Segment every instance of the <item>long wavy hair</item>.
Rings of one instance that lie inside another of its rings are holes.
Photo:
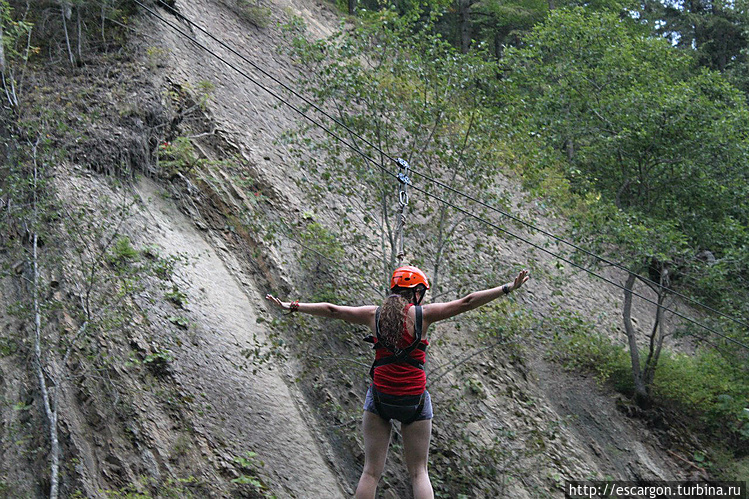
[[[379,320],[380,334],[382,340],[387,348],[397,354],[408,345],[405,345],[403,340],[404,324],[411,329],[413,326],[413,322],[406,313],[406,306],[410,303],[415,302],[416,288],[404,288],[396,287],[391,290],[391,294],[386,298],[381,307]]]

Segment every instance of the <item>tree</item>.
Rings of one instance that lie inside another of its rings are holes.
[[[506,46],[519,46],[523,34],[527,33],[533,26],[544,19],[550,8],[547,0],[523,0],[515,1],[481,0],[470,7],[475,31],[478,39],[489,43],[493,54],[497,59],[501,59]]]
[[[315,199],[322,200],[329,188],[344,196],[350,206],[336,214],[343,246],[362,246],[364,234],[377,234],[380,248],[369,247],[361,255],[367,263],[357,271],[365,274],[382,273],[384,283],[401,259],[398,253],[398,181],[385,172],[398,172],[398,166],[390,159],[402,157],[423,173],[448,185],[481,192],[493,203],[502,203],[501,197],[492,190],[499,152],[495,148],[493,120],[483,107],[495,73],[494,65],[477,56],[460,54],[428,29],[414,30],[413,25],[420,16],[402,17],[391,11],[383,11],[360,23],[351,31],[338,33],[326,41],[311,42],[299,35],[293,40],[295,57],[307,68],[311,78],[303,83],[312,100],[335,117],[337,123],[325,118],[326,126],[357,148],[355,153],[336,139],[316,134],[304,139],[312,151],[310,158],[300,155],[308,180],[304,185]],[[445,204],[439,204],[411,191],[406,233],[413,256],[411,263],[428,266],[435,295],[459,285],[461,272],[470,272],[471,262],[453,263],[454,248],[466,246],[476,227]],[[411,179],[427,192],[455,201],[456,194],[439,189],[424,176],[413,174]],[[292,134],[294,141],[301,141],[301,132],[308,132],[308,127]]]
[[[721,0],[688,0],[673,2],[667,2],[659,0],[647,0],[642,6],[641,15],[653,28],[655,33],[668,39],[673,45],[690,51],[694,51],[699,64],[714,70],[725,71],[728,67],[745,61],[745,55],[742,51],[747,48],[745,6],[743,2],[725,2]]]
[[[4,269],[3,277],[10,275],[19,283],[18,301],[10,305],[31,333],[32,357],[28,372],[37,381],[46,435],[49,443],[49,497],[56,498],[62,493],[64,453],[61,437],[61,424],[66,418],[63,401],[65,389],[84,380],[100,380],[109,384],[106,351],[102,351],[99,339],[114,331],[133,326],[140,311],[133,300],[155,276],[167,282],[180,257],[160,257],[152,247],[141,251],[134,248],[125,233],[131,209],[137,202],[123,186],[113,188],[123,197],[117,199],[101,198],[87,202],[84,195],[78,195],[76,205],[58,193],[53,178],[57,170],[51,164],[49,134],[41,132],[33,142],[19,142],[10,157],[15,163],[5,162],[0,169],[2,184],[0,206],[4,207],[2,247],[14,260],[22,263],[15,269]]]
[[[37,48],[31,46],[31,39],[32,25],[24,20],[14,20],[14,10],[6,0],[0,0],[0,72],[3,88],[8,104],[12,107],[18,106],[18,80],[18,72],[25,64],[30,54],[36,52]]]
[[[615,247],[616,257],[632,271],[624,282],[625,298],[623,317],[630,340],[633,370],[640,397],[646,398],[662,343],[662,305],[678,274],[683,284],[699,273],[709,273],[714,268],[696,260],[696,254],[708,249],[720,259],[746,243],[746,227],[749,222],[746,161],[748,152],[749,112],[741,94],[718,73],[696,68],[691,55],[676,50],[663,39],[650,38],[639,22],[610,12],[592,13],[579,9],[557,10],[526,39],[524,47],[507,54],[508,82],[531,125],[538,132],[547,146],[563,154],[563,166],[574,190],[587,196],[592,207],[577,227],[583,234],[597,234],[600,251]],[[638,276],[652,268],[651,279],[639,279],[655,289],[657,306],[650,340],[651,348],[643,373],[640,368],[631,320],[632,290]],[[690,290],[698,296],[705,290]]]

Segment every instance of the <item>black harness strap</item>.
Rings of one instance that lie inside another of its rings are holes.
[[[408,364],[419,369],[424,370],[424,365],[409,355],[416,349],[426,351],[426,345],[421,342],[423,312],[421,306],[415,305],[415,310],[414,339],[411,344],[397,354],[382,340],[379,324],[380,308],[376,309],[376,331],[377,341],[374,345],[374,349],[385,348],[393,354],[374,361],[370,370],[370,376],[374,379],[374,372],[375,368],[385,365],[398,362]],[[373,338],[369,337],[364,340],[374,343]]]
[[[418,405],[415,408],[412,416],[406,419],[400,422],[405,425],[413,423],[421,414],[423,410],[425,404],[426,394],[426,389],[420,396]],[[375,407],[379,415],[384,418],[385,412],[383,409],[379,394],[377,390],[372,386],[372,394]]]
[[[410,424],[414,422],[420,415],[425,405],[426,389],[421,395],[418,406],[416,408],[412,417],[405,421],[402,421],[402,424]]]
[[[382,340],[380,333],[379,319],[380,315],[380,307],[376,311],[376,331],[377,343],[372,336],[365,337],[365,341],[374,343],[373,349],[385,348],[393,354],[374,361],[370,371],[370,375],[373,379],[375,368],[380,366],[398,362],[406,363],[424,371],[424,365],[409,355],[416,349],[426,351],[426,346],[421,340],[423,325],[423,312],[421,306],[415,305],[414,339],[411,344],[397,354],[386,344]],[[413,415],[405,421],[401,421],[402,424],[411,424],[418,418],[424,408],[425,402],[426,391],[423,391],[419,399],[419,402],[414,411]],[[384,413],[377,390],[372,387],[373,397],[374,403],[377,410],[381,415]]]

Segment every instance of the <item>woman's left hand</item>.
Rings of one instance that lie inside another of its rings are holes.
[[[529,272],[527,269],[523,269],[518,275],[515,279],[512,286],[512,290],[515,290],[521,287],[529,278]]]

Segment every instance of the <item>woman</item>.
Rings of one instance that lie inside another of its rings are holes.
[[[431,433],[432,405],[426,386],[424,366],[427,342],[427,331],[430,325],[476,308],[521,287],[529,278],[528,270],[522,270],[512,283],[471,293],[462,298],[448,302],[420,305],[429,286],[426,275],[416,267],[406,266],[395,270],[391,279],[391,292],[381,307],[371,306],[352,307],[323,303],[284,302],[269,294],[265,298],[277,306],[290,311],[337,319],[368,326],[374,335],[370,337],[376,351],[375,360],[370,373],[373,378],[365,399],[363,422],[365,457],[364,467],[356,492],[356,498],[373,498],[385,463],[391,435],[391,419],[398,419],[402,424],[401,428],[405,458],[415,498],[433,498],[433,491],[427,470],[428,452]]]

